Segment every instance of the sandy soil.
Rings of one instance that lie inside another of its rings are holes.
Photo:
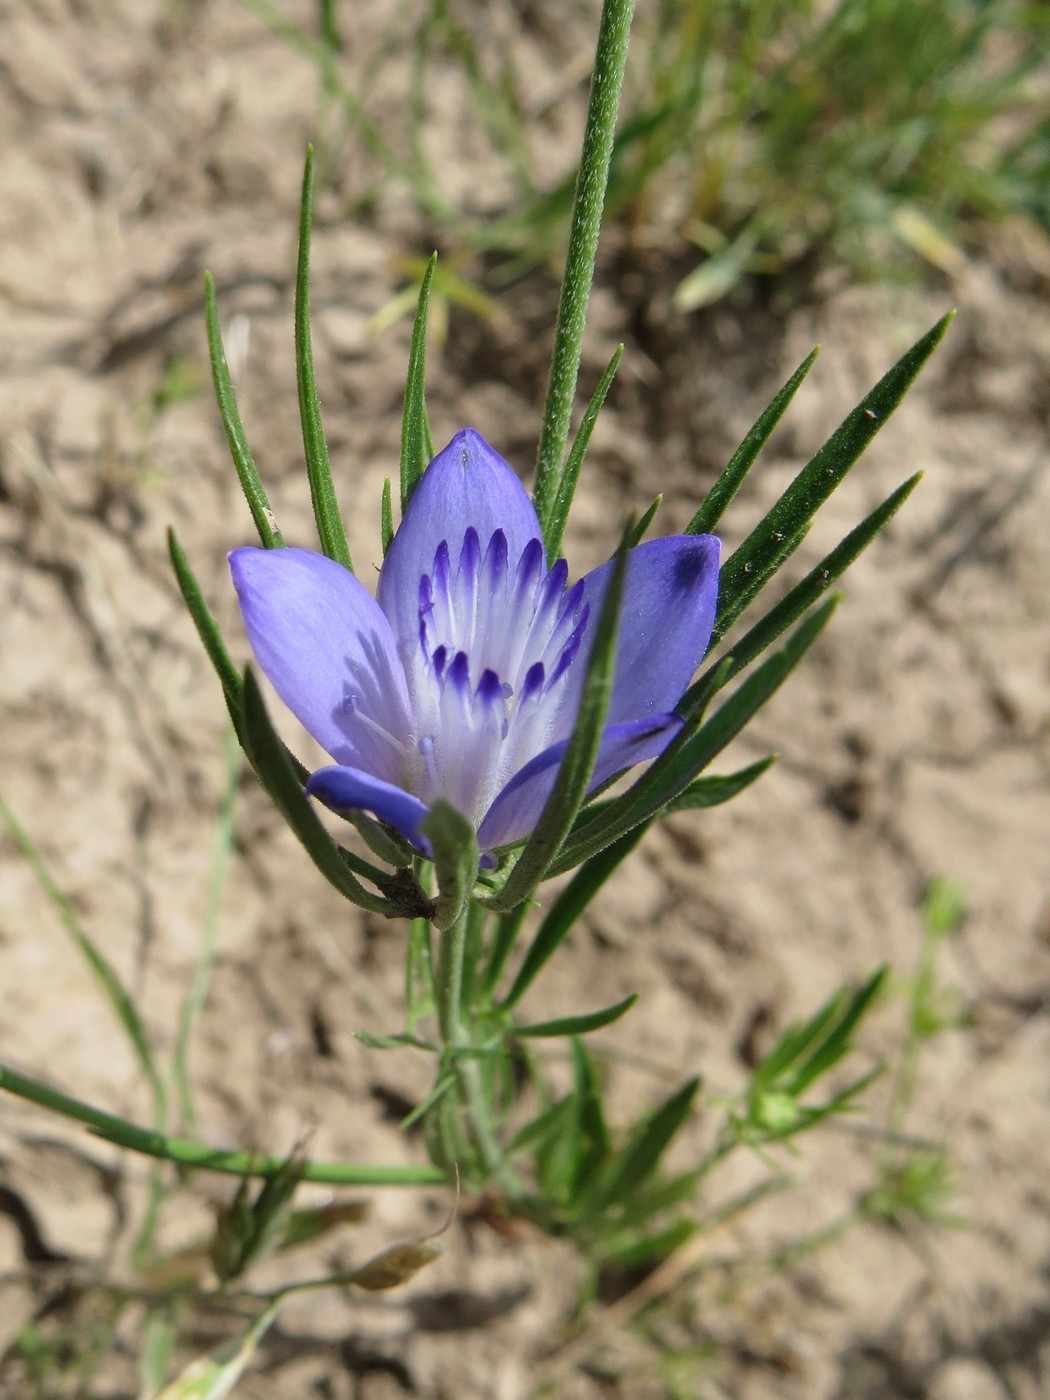
[[[942,873],[965,883],[970,910],[943,963],[967,1024],[942,1036],[924,1062],[910,1130],[951,1147],[966,1229],[863,1226],[780,1274],[692,1273],[641,1327],[608,1332],[579,1368],[559,1353],[572,1301],[572,1258],[563,1246],[459,1223],[441,1264],[380,1304],[332,1295],[290,1308],[240,1391],[246,1397],[526,1397],[546,1378],[560,1397],[687,1395],[794,1400],[1029,1400],[1050,1393],[1050,1095],[1049,670],[1046,571],[1050,261],[1042,244],[1008,231],[949,287],[857,289],[836,278],[777,304],[726,306],[684,320],[668,308],[679,267],[669,255],[608,240],[584,366],[589,389],[617,338],[628,342],[619,382],[596,434],[567,551],[576,574],[606,554],[625,511],[665,492],[661,530],[680,529],[736,440],[816,339],[826,350],[726,527],[737,539],[869,384],[952,302],[961,312],[942,352],[806,542],[797,575],[912,470],[927,476],[902,516],[849,576],[845,605],[811,658],[726,761],[779,751],[775,769],[734,806],[667,822],[606,890],[531,1004],[538,1017],[638,989],[642,1000],[616,1038],[611,1086],[623,1118],[656,1089],[702,1071],[712,1098],[743,1083],[748,1052],[835,987],[888,959],[903,978],[915,964],[922,887]],[[0,528],[2,793],[41,847],[86,926],[134,989],[163,1052],[199,947],[222,769],[222,700],[175,592],[163,539],[172,522],[242,658],[224,554],[252,536],[206,387],[200,271],[214,269],[225,323],[247,348],[240,372],[242,414],[287,539],[310,542],[291,352],[292,271],[299,174],[318,105],[314,71],[232,0],[7,0],[0,13]],[[353,915],[319,880],[252,782],[244,783],[222,916],[217,980],[192,1058],[206,1139],[286,1151],[305,1122],[316,1122],[318,1156],[418,1161],[422,1147],[395,1129],[404,1102],[425,1091],[427,1068],[409,1055],[365,1052],[351,1033],[400,1026],[402,930]],[[371,338],[367,323],[399,287],[392,259],[429,249],[432,238],[397,188],[378,184],[366,216],[343,218],[344,202],[377,180],[359,147],[339,147],[315,238],[316,358],[330,444],[356,559],[377,559],[379,488],[396,463],[407,325]],[[28,1318],[70,1307],[75,1279],[125,1267],[129,1215],[142,1205],[147,1169],[26,1104],[0,1101],[0,1356]],[[143,1119],[149,1102],[123,1040],[24,860],[0,837],[0,1057],[90,1100]],[[472,423],[525,472],[534,449],[554,304],[551,283],[538,273],[505,290],[495,324],[454,313],[447,343],[431,355],[429,400],[437,437]],[[710,1244],[712,1254],[771,1250],[837,1217],[872,1180],[872,1139],[831,1131],[812,1138],[795,1165],[801,1185]],[[499,6],[470,14],[491,45],[513,38],[524,74],[553,99],[534,135],[556,171],[580,119],[579,65],[587,14],[539,25]],[[507,195],[463,130],[463,97],[449,71],[428,90],[430,148],[450,189],[480,208]],[[375,1192],[367,1224],[334,1237],[313,1263],[344,1265],[441,1219],[440,1196]],[[373,100],[396,136],[404,124],[404,45],[380,64],[392,18],[354,4],[350,82],[380,71]],[[228,1185],[206,1180],[168,1226],[172,1247],[193,1238]],[[96,1393],[134,1396],[134,1314]],[[865,1036],[864,1065],[900,1048],[900,998],[882,1008]],[[198,377],[200,394],[158,407],[174,362]],[[695,1352],[684,1391],[660,1372],[657,1350]],[[0,1394],[32,1395],[24,1371],[0,1360]],[[190,1339],[200,1346],[230,1330],[221,1317]],[[709,1206],[743,1183],[746,1173],[712,1188]]]

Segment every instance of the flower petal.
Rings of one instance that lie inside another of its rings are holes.
[[[629,555],[621,607],[616,667],[608,721],[615,724],[671,711],[683,695],[700,664],[710,641],[717,608],[720,541],[712,535],[666,537],[638,545]],[[598,616],[613,567],[612,560],[583,578],[585,603],[589,606],[592,625]],[[586,670],[589,646],[587,638],[574,665],[573,692],[566,697],[565,712],[568,718],[574,717]]]
[[[479,842],[483,849],[490,850],[526,837],[535,827],[556,780],[558,768],[569,740],[563,739],[545,750],[529,762],[504,786],[482,821],[479,831]],[[680,728],[682,721],[674,714],[660,714],[641,720],[607,726],[603,733],[589,791],[593,791],[621,771],[660,754]]]
[[[285,704],[323,748],[337,760],[388,781],[400,780],[405,746],[410,742],[411,722],[405,677],[388,620],[362,584],[343,566],[316,552],[292,548],[268,550],[241,548],[230,554],[230,566],[249,640],[258,662]]]
[[[429,853],[429,845],[419,833],[419,826],[428,814],[429,808],[417,798],[398,787],[351,767],[329,766],[313,772],[306,785],[307,794],[317,797],[335,811],[365,810],[391,826],[410,842]]]
[[[464,429],[433,459],[418,482],[403,519],[388,550],[380,572],[377,598],[403,648],[416,648],[419,628],[419,587],[421,575],[431,573],[439,543],[446,540],[451,561],[459,561],[467,531],[473,527],[483,556],[496,529],[502,531],[506,539],[510,571],[514,570],[528,541],[543,537],[538,518],[527,492],[510,466],[473,429]]]

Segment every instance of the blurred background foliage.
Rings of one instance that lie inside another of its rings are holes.
[[[683,311],[717,300],[746,278],[833,265],[865,277],[958,271],[968,248],[988,225],[1008,217],[1050,229],[1050,8],[1036,0],[656,0],[639,7],[611,179],[607,227],[637,249],[658,248],[683,258],[674,304]],[[360,212],[387,180],[405,186],[448,253],[487,252],[484,277],[491,283],[563,254],[575,172],[555,171],[537,150],[531,133],[557,95],[586,84],[587,68],[570,59],[542,93],[516,68],[513,50],[498,42],[498,26],[465,0],[435,0],[420,17],[401,9],[391,27],[387,58],[408,46],[413,56],[402,136],[380,135],[373,99],[381,67],[367,90],[349,88],[340,76],[341,56],[352,41],[351,7],[339,0],[319,0],[313,32],[297,27],[269,0],[240,1],[316,65],[319,77],[318,143],[322,178],[350,147],[368,150],[379,177],[371,188],[352,190],[348,202]],[[443,187],[441,163],[425,140],[433,76],[451,65],[461,80],[477,135],[502,169],[506,203],[494,211],[491,181],[479,188],[474,208]],[[529,22],[541,30],[550,18],[535,13]]]

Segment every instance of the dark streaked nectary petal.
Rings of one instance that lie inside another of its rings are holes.
[[[439,544],[447,540],[450,561],[457,567],[468,529],[474,529],[483,556],[495,531],[501,530],[506,539],[510,568],[515,568],[527,543],[543,535],[528,493],[509,465],[472,428],[460,431],[430,463],[418,484],[381,567],[377,597],[402,647],[417,644],[420,576],[431,572]]]
[[[667,537],[641,544],[629,553],[620,614],[617,660],[608,723],[617,724],[671,711],[688,687],[709,645],[717,608],[720,541],[713,535]],[[585,600],[593,620],[599,615],[613,566],[611,561],[588,574],[583,580]],[[584,679],[589,646],[586,640],[573,670],[577,696]],[[574,697],[567,714],[575,715],[576,701]]]
[[[419,834],[419,827],[430,809],[419,799],[400,788],[354,768],[343,766],[329,766],[316,771],[306,783],[306,793],[316,797],[337,812],[361,810],[372,814],[398,831],[407,840],[429,854],[428,842]]]
[[[400,779],[404,744],[410,743],[411,725],[406,681],[389,622],[370,594],[349,571],[320,553],[292,548],[269,550],[242,548],[230,554],[230,565],[248,637],[258,662],[281,698],[323,748],[338,761],[390,782]]]
[[[479,831],[479,842],[484,849],[490,850],[526,837],[535,827],[556,780],[558,767],[569,741],[563,739],[545,750],[524,766],[499,793],[482,822]],[[638,763],[658,756],[681,727],[682,720],[668,713],[630,722],[610,725],[604,730],[590,787],[591,792],[620,772]]]

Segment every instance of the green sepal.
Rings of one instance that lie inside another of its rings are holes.
[[[546,1022],[513,1026],[513,1035],[518,1038],[542,1038],[584,1035],[609,1025],[622,1017],[634,1005],[639,995],[635,993],[610,1006],[597,1011],[551,1020]]]
[[[846,418],[722,567],[720,574],[720,614],[733,611],[738,593],[748,588],[748,575],[765,577],[772,561],[782,553],[784,542],[793,539],[834,491],[896,407],[944,335],[955,312],[948,313],[892,367]]]
[[[696,730],[687,725],[649,769],[624,795],[605,806],[591,819],[585,814],[551,868],[551,875],[562,873],[594,855],[642,822],[652,818],[682,793],[696,776],[744,727],[789,675],[825,626],[838,600],[834,597],[810,614],[794,631],[783,648],[775,652]]]
[[[310,328],[310,256],[314,154],[312,146],[308,146],[304,168],[300,216],[295,305],[295,341],[296,375],[303,441],[314,516],[323,553],[353,572],[353,568],[334,488],[316,386]]]
[[[498,912],[506,911],[531,898],[571,828],[585,798],[595,764],[610,700],[615,666],[619,612],[626,569],[627,549],[624,541],[617,552],[608,588],[597,622],[575,725],[558,770],[558,775],[537,824],[501,891],[490,897],[486,904]]]
[[[807,375],[819,353],[819,347],[815,347],[775,396],[743,439],[685,530],[686,534],[711,533],[728,506]]]
[[[305,794],[301,782],[279,737],[272,726],[257,682],[250,669],[244,673],[243,686],[245,734],[249,757],[261,782],[318,869],[343,896],[365,909],[391,917],[405,912],[390,900],[370,893],[356,877],[355,871],[382,889],[393,877],[337,845],[328,834]]]
[[[406,510],[414,490],[432,455],[432,442],[425,406],[425,372],[427,315],[431,286],[438,255],[435,251],[429,260],[421,282],[411,342],[402,423],[400,474],[400,494],[402,514]]]
[[[645,1120],[638,1126],[625,1145],[606,1168],[595,1177],[584,1203],[584,1219],[592,1219],[616,1203],[628,1202],[656,1169],[665,1150],[691,1113],[701,1082],[700,1077],[694,1077],[671,1095]]]
[[[644,831],[640,828],[631,832],[584,864],[569,883],[558,895],[536,933],[507,996],[500,1005],[499,1010],[507,1011],[516,1005],[549,959],[566,938],[598,890],[635,847]]]
[[[617,347],[591,398],[580,424],[559,482],[549,525],[545,533],[545,543],[548,560],[558,557],[565,525],[570,511],[584,457],[597,419],[612,383],[624,349],[622,342]]]
[[[438,890],[432,921],[440,931],[448,929],[464,911],[476,884],[480,854],[475,831],[469,822],[449,804],[439,800],[433,804],[428,815],[420,825],[420,830],[430,843]]]
[[[267,548],[282,547],[284,542],[249,448],[238,409],[224,349],[216,303],[214,284],[211,272],[205,272],[205,319],[210,362],[217,403],[227,442],[242,488],[263,546]]]

